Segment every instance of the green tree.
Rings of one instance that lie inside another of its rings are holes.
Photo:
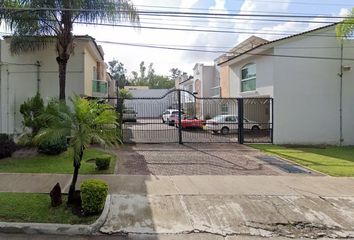
[[[59,99],[65,101],[65,91],[67,63],[75,47],[74,43],[73,28],[75,22],[87,24],[102,22],[107,22],[114,23],[123,20],[128,20],[135,23],[139,23],[139,18],[136,10],[133,4],[128,0],[64,0],[60,1],[52,0],[45,0],[41,1],[35,0],[1,0],[0,23],[3,19],[8,28],[13,31],[10,49],[12,53],[19,54],[24,52],[40,50],[46,47],[49,42],[56,42],[57,61],[59,68]]]
[[[166,89],[173,88],[175,84],[173,79],[172,81],[169,77],[161,75],[157,75],[153,66],[153,63],[150,63],[148,67],[146,68],[144,61],[142,61],[139,66],[139,68],[140,76],[137,71],[132,71],[133,78],[131,80],[132,85],[139,86],[147,86],[151,89]],[[147,69],[147,73],[146,74],[146,69]]]
[[[120,88],[122,88],[127,85],[129,84],[129,83],[126,77],[127,70],[125,69],[124,64],[115,59],[109,62],[108,63],[108,69],[114,81],[115,80],[117,82],[117,86]]]
[[[71,100],[73,107],[72,109],[62,101],[58,101],[52,102],[48,105],[46,111],[39,117],[47,121],[47,126],[41,129],[34,139],[37,144],[39,144],[45,141],[56,141],[63,137],[70,137],[69,145],[74,150],[73,161],[74,171],[72,180],[69,191],[68,203],[72,203],[81,162],[85,150],[92,141],[96,142],[102,145],[106,145],[110,146],[118,141],[117,136],[117,115],[110,105],[97,102],[99,101],[83,99],[77,96],[69,100]]]
[[[43,112],[44,110],[44,103],[42,98],[41,98],[39,93],[37,93],[34,97],[27,99],[20,107],[20,113],[22,114],[23,118],[23,122],[24,127],[28,127],[31,131],[31,137],[35,136],[43,125],[43,121],[40,120],[39,117]]]
[[[348,38],[354,35],[354,9],[353,7],[351,11],[345,20],[338,24],[337,23],[336,29],[336,33],[338,37],[342,39],[344,38]]]

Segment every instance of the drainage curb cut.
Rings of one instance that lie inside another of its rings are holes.
[[[97,231],[104,223],[108,215],[111,201],[111,195],[108,195],[105,202],[104,208],[101,215],[93,224],[89,225],[76,225],[66,224],[44,223],[24,223],[0,222],[0,232],[9,233],[14,233],[37,234],[44,234],[67,235],[90,235]]]

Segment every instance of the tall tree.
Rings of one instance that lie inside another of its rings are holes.
[[[146,80],[145,78],[147,77],[145,75],[146,71],[146,67],[144,61],[141,61],[140,65],[139,66],[140,76],[140,80],[143,84]]]
[[[353,7],[351,11],[345,20],[340,23],[336,26],[336,33],[338,37],[342,39],[344,38],[348,38],[354,35],[354,9]]]
[[[114,81],[115,80],[117,82],[117,86],[120,88],[121,88],[129,84],[129,83],[126,77],[127,70],[125,69],[124,64],[115,59],[109,62],[108,63],[108,69]]]
[[[23,52],[34,51],[45,48],[49,42],[55,41],[57,55],[56,60],[59,67],[59,99],[65,101],[65,92],[67,63],[74,48],[74,42],[73,29],[74,23],[78,22],[86,24],[90,24],[100,22],[105,22],[114,23],[123,20],[128,20],[134,23],[139,23],[139,18],[137,12],[133,4],[128,0],[42,0],[2,0],[0,11],[0,23],[2,19],[7,23],[6,26],[14,33],[11,42],[10,49],[12,53],[19,54]]]
[[[111,145],[120,140],[117,137],[117,128],[116,123],[117,119],[117,115],[110,105],[100,103],[96,101],[84,99],[76,96],[72,100],[73,110],[63,102],[59,101],[50,103],[47,107],[46,111],[40,117],[47,122],[47,126],[41,129],[35,137],[35,142],[40,143],[47,140],[57,140],[70,135],[70,140],[69,144],[72,148],[74,153],[73,160],[74,171],[72,180],[69,191],[68,203],[72,202],[75,190],[75,188],[84,151],[93,140],[102,145]]]

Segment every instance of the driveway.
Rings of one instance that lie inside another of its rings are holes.
[[[260,152],[246,146],[235,143],[189,143],[184,145],[174,144],[143,144],[125,145],[116,150],[116,154],[120,157],[116,169],[116,174],[131,175],[165,175],[169,176],[174,175],[281,175],[285,173],[266,162],[259,160],[260,156],[265,156]]]
[[[170,126],[166,124],[162,123],[161,119],[138,119],[137,122],[127,122],[124,124],[123,135],[123,141],[126,143],[174,143],[178,142],[179,136],[178,129],[174,126]],[[206,131],[201,129],[184,129],[182,132],[183,143],[188,143],[203,142],[208,143],[238,143],[237,132],[234,132],[227,135],[216,134],[212,134],[210,131]],[[262,130],[255,133],[253,132],[245,131],[245,141],[250,142],[271,142],[271,134],[269,130]]]

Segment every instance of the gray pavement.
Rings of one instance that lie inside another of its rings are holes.
[[[131,234],[122,236],[118,235],[106,235],[84,236],[68,236],[46,235],[38,235],[10,234],[6,234],[0,233],[0,239],[3,240],[54,240],[70,239],[73,240],[112,240],[110,239],[119,240],[267,240],[265,239],[274,240],[285,240],[289,238],[279,237],[265,238],[254,236],[232,236],[226,237],[203,233],[188,234],[170,235],[161,235]],[[318,240],[328,240],[331,238],[318,238]],[[302,240],[307,240],[310,238],[302,238]]]
[[[244,146],[229,144],[155,145],[147,143],[113,151],[119,155],[121,164],[118,164],[117,175],[79,175],[78,187],[83,180],[89,178],[99,178],[108,182],[112,196],[108,218],[100,229],[101,233],[114,235],[80,236],[72,236],[28,235],[0,234],[0,239],[122,239],[173,240],[182,239],[229,240],[270,238],[268,239],[307,238],[349,238],[354,236],[354,178],[339,178],[313,174],[289,174],[255,158],[262,153]],[[48,193],[58,181],[62,187],[63,191],[67,193],[71,179],[71,174],[26,174],[0,173],[0,192],[25,192]],[[134,161],[136,154],[141,157]]]
[[[173,144],[148,144],[126,145],[115,150],[113,152],[121,158],[118,162],[116,172],[117,174],[146,175],[164,175],[168,176],[181,175],[281,175],[285,173],[267,163],[256,158],[265,155],[259,151],[246,146],[237,144],[215,143],[210,144],[200,143],[190,143],[185,145]]]
[[[78,181],[78,187],[83,180],[90,178],[95,178],[102,179],[108,182],[111,194],[129,195],[130,194],[153,195],[240,195],[262,195],[291,196],[314,196],[337,197],[354,197],[354,178],[321,176],[299,176],[295,175],[277,176],[215,176],[211,175],[197,176],[157,176],[135,175],[80,175]],[[71,179],[71,174],[26,174],[0,173],[0,192],[24,192],[49,193],[52,187],[58,182],[60,183],[64,192],[68,190]]]
[[[299,238],[306,237],[312,238],[325,237],[354,237],[354,178],[339,178],[324,176],[241,176],[151,176],[118,175],[114,176],[92,175],[90,176],[80,176],[79,182],[87,178],[100,178],[106,180],[109,184],[112,197],[108,218],[100,230],[102,233],[117,234],[127,233],[135,235],[148,234],[155,236],[149,239],[165,239],[158,237],[168,234],[176,235],[183,234],[208,233],[221,239],[227,239],[234,236],[291,237]],[[56,181],[60,181],[66,192],[71,179],[71,175],[51,174],[0,174],[0,191],[49,192]]]

